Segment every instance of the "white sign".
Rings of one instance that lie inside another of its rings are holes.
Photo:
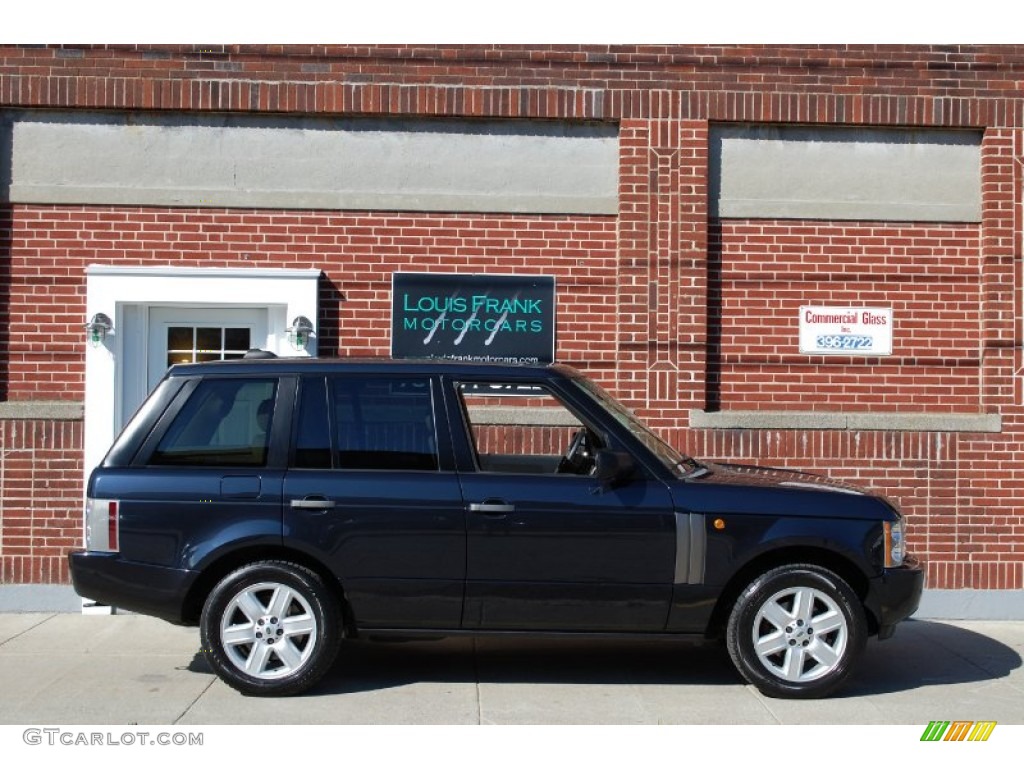
[[[892,339],[893,319],[892,308],[862,307],[803,306],[800,308],[799,329],[799,346],[801,354],[809,354],[879,356],[892,354]]]

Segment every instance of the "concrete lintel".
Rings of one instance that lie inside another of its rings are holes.
[[[752,125],[713,126],[710,144],[712,173],[709,206],[711,215],[726,218],[783,218],[903,221],[981,221],[981,132],[938,129],[916,130],[863,127]]]
[[[84,416],[84,403],[79,401],[53,401],[35,400],[33,401],[6,401],[0,402],[0,420],[46,420],[69,421],[83,420]]]
[[[614,124],[598,122],[395,118],[391,119],[167,113],[14,110],[0,115],[0,133],[8,134],[12,151],[5,185],[0,185],[0,201],[81,205],[147,205],[225,208],[446,211],[513,213],[615,215],[618,211],[618,132]]]
[[[699,409],[691,409],[689,415],[691,428],[722,429],[794,429],[819,430],[1000,433],[1002,429],[1001,415],[997,414],[985,414],[865,413],[786,411],[721,411],[709,412]]]

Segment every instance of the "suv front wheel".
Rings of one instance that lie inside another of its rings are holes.
[[[726,639],[731,658],[743,677],[767,696],[785,698],[813,698],[827,695],[839,687],[849,675],[866,642],[867,628],[863,609],[855,593],[844,580],[829,570],[808,564],[777,567],[761,575],[748,585],[736,602],[728,623]]]
[[[202,613],[200,627],[203,648],[212,667],[227,684],[247,695],[290,695],[300,693],[318,682],[332,665],[340,647],[342,628],[337,599],[319,576],[309,569],[287,562],[261,561],[240,568],[222,579],[209,595]]]

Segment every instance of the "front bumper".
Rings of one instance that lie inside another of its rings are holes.
[[[105,552],[71,551],[69,555],[69,566],[74,589],[82,597],[142,614],[154,616],[175,623],[183,623],[184,603],[189,590],[197,576],[195,572],[124,560],[117,552]]]
[[[912,615],[919,607],[924,585],[924,572],[920,564],[916,559],[908,557],[901,567],[885,569],[881,576],[871,579],[865,601],[865,605],[874,615],[878,623],[878,639],[886,639],[892,636],[898,623]]]

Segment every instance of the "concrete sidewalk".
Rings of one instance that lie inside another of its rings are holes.
[[[932,720],[994,720],[1001,724],[1024,724],[1024,622],[908,621],[890,641],[871,640],[856,676],[837,698],[808,702],[768,699],[741,682],[722,648],[659,641],[478,639],[458,638],[429,642],[386,643],[354,642],[344,647],[338,663],[325,681],[305,696],[286,699],[245,698],[219,681],[207,666],[200,648],[198,632],[139,615],[0,614],[0,724],[212,725],[217,724],[816,724],[926,724]]]

